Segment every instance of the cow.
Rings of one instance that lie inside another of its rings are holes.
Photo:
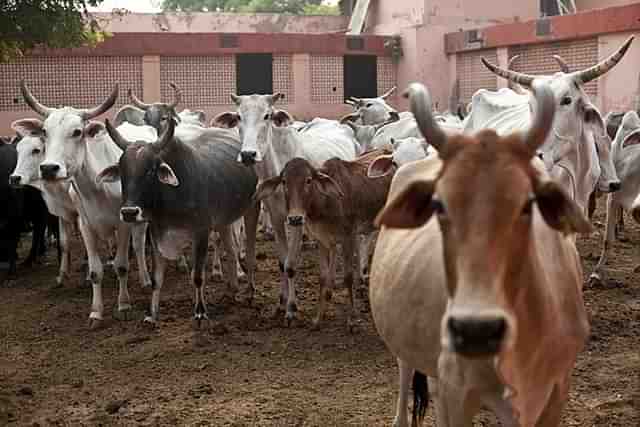
[[[636,222],[640,222],[640,115],[634,111],[628,111],[624,116],[614,138],[612,149],[613,160],[619,177],[621,181],[621,188],[618,192],[607,195],[606,224],[601,253],[597,266],[590,277],[590,281],[600,281],[604,267],[616,233],[616,227],[620,222],[623,212],[629,212]],[[640,267],[636,267],[634,271],[640,271]]]
[[[287,162],[297,156],[307,160],[315,167],[321,167],[323,163],[333,157],[345,160],[354,160],[359,151],[360,147],[353,137],[351,130],[335,121],[319,120],[306,125],[300,129],[289,125],[294,121],[287,111],[274,109],[274,104],[284,95],[278,93],[267,95],[230,95],[237,108],[237,112],[226,112],[217,116],[220,125],[229,128],[238,127],[242,148],[238,155],[237,161],[249,168],[255,169],[261,183],[272,177],[279,176]],[[285,323],[290,324],[297,310],[297,305],[294,279],[296,272],[298,248],[302,241],[303,230],[299,225],[288,221],[283,191],[279,189],[274,195],[264,201],[274,229],[278,253],[281,276],[281,289],[279,303],[274,313],[275,317],[285,312]]]
[[[370,301],[375,327],[392,353],[397,357],[400,371],[400,390],[394,426],[406,427],[409,380],[414,369],[414,425],[421,425],[428,400],[428,385],[437,385],[435,400],[438,425],[471,425],[472,417],[484,406],[495,412],[502,425],[557,426],[568,395],[571,372],[590,332],[583,299],[581,262],[575,246],[575,233],[586,233],[592,228],[581,209],[549,175],[535,154],[552,130],[555,106],[554,94],[547,81],[535,80],[527,84],[535,99],[535,111],[529,129],[502,136],[489,128],[473,134],[447,135],[432,117],[429,93],[423,85],[414,82],[409,89],[411,108],[425,137],[439,154],[398,168],[385,205],[375,220],[381,228],[373,259],[370,281]]]
[[[570,73],[558,72],[551,76],[538,76],[548,81],[554,92],[558,112],[554,120],[554,127],[547,140],[540,148],[538,154],[551,174],[586,212],[589,196],[597,184],[600,191],[609,192],[615,191],[621,186],[610,158],[603,121],[600,112],[590,101],[583,88],[584,84],[602,75],[614,67],[622,59],[634,38],[630,37],[614,54],[592,67]],[[472,111],[465,125],[465,131],[470,132],[485,128],[495,129],[499,134],[506,134],[513,131],[525,129],[531,121],[531,108],[528,95],[519,95],[506,88],[494,93],[482,89],[474,94]],[[482,63],[495,74],[521,86],[527,88],[533,80],[534,76],[500,68],[482,58]],[[481,106],[491,105],[490,112]]]
[[[254,290],[255,252],[255,230],[257,222],[257,211],[251,202],[258,181],[255,172],[236,161],[240,151],[240,144],[235,133],[222,129],[202,129],[200,135],[185,142],[174,136],[176,121],[170,117],[166,126],[156,142],[149,144],[126,140],[106,119],[107,132],[122,151],[122,155],[95,177],[97,182],[120,182],[123,194],[120,212],[123,221],[134,224],[148,221],[151,232],[153,248],[154,274],[150,314],[144,318],[147,323],[158,324],[160,295],[168,259],[177,259],[188,243],[192,243],[192,262],[191,279],[195,292],[193,326],[200,330],[208,320],[208,311],[204,291],[206,260],[209,237],[212,227],[220,234],[228,256],[224,267],[229,280],[223,297],[233,299],[238,290],[235,265],[237,260],[231,239],[230,225],[244,215],[247,226],[247,257],[249,285],[244,294],[251,300]]]
[[[373,232],[373,220],[384,204],[391,180],[392,174],[379,178],[367,178],[367,170],[370,162],[380,155],[385,154],[383,150],[376,150],[350,161],[334,158],[327,160],[321,168],[314,168],[310,162],[302,158],[294,158],[287,163],[279,175],[261,182],[256,191],[256,200],[262,200],[274,194],[279,187],[283,187],[287,212],[287,220],[289,224],[306,228],[311,236],[319,242],[320,252],[320,268],[321,272],[317,314],[313,321],[314,328],[318,328],[324,316],[326,297],[334,286],[337,244],[342,245],[344,264],[344,278],[343,285],[348,291],[349,310],[347,316],[347,328],[353,330],[356,314],[354,292],[354,283],[359,283],[357,267],[354,281],[354,262],[359,266],[359,253],[357,238],[360,234],[367,234]]]

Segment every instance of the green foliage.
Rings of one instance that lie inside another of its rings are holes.
[[[321,0],[163,0],[162,7],[165,10],[198,11],[236,12],[241,13],[276,13],[302,15],[339,15],[339,9],[335,6],[323,5]]]
[[[93,46],[103,40],[108,34],[102,31],[98,22],[92,19],[87,10],[87,6],[96,6],[104,0],[0,0],[0,63],[23,55],[30,50],[39,46],[55,48],[75,47],[88,45]]]

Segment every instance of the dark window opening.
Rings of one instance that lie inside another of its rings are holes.
[[[369,98],[377,96],[377,57],[373,55],[344,55],[344,95],[345,99],[350,97]]]
[[[560,15],[560,10],[558,0],[540,0],[540,12],[542,17],[553,16]]]
[[[236,55],[236,90],[238,95],[265,94],[273,94],[273,89],[272,54],[240,54]]]

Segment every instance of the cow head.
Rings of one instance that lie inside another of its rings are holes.
[[[423,226],[432,216],[436,218],[441,233],[448,300],[447,308],[442,320],[442,342],[444,350],[466,357],[491,357],[508,350],[514,343],[518,328],[513,308],[524,284],[519,278],[523,267],[522,260],[533,256],[535,234],[542,230],[548,235],[550,228],[565,233],[586,232],[592,229],[579,208],[555,182],[539,175],[531,160],[552,129],[555,104],[553,91],[545,81],[535,80],[529,84],[537,103],[531,126],[526,132],[500,137],[492,130],[482,130],[472,136],[459,134],[448,136],[433,118],[428,91],[420,84],[412,84],[409,89],[411,107],[423,135],[438,152],[443,164],[434,180],[417,176],[406,183],[403,189],[391,194],[376,220],[378,225],[395,228],[415,228]]]
[[[104,127],[101,123],[89,121],[110,109],[116,101],[118,96],[118,84],[116,84],[110,96],[99,106],[89,109],[78,109],[69,107],[57,108],[46,107],[34,97],[22,79],[20,88],[25,101],[32,109],[43,117],[45,121],[35,120],[20,121],[21,131],[32,136],[41,138],[45,141],[46,147],[45,157],[39,167],[41,178],[47,181],[53,181],[71,178],[80,170],[84,161],[86,150],[86,139],[95,137]]]
[[[189,124],[204,127],[206,126],[206,115],[204,111],[199,110],[193,111],[189,109],[185,109],[179,113],[178,112],[179,121],[184,124]]]
[[[389,117],[386,121],[373,125],[361,125],[357,124],[353,121],[343,117],[340,121],[343,124],[351,128],[357,141],[361,146],[363,151],[368,151],[373,148],[371,144],[377,132],[384,127],[389,124],[396,122],[400,120],[399,114],[393,110],[389,115]]]
[[[315,169],[307,160],[300,158],[294,158],[287,163],[279,176],[266,180],[259,185],[254,196],[255,200],[261,200],[273,194],[279,186],[283,187],[287,209],[287,223],[291,226],[303,226],[306,218],[310,211],[329,207],[331,203],[326,203],[326,197],[335,200],[344,197],[343,191],[337,182],[327,175]]]
[[[624,56],[634,38],[632,35],[616,52],[606,59],[591,67],[583,70],[567,73],[568,69],[559,57],[555,58],[561,65],[562,72],[558,72],[551,76],[544,76],[536,77],[546,80],[554,93],[557,113],[553,124],[553,128],[544,144],[540,147],[538,154],[545,163],[549,172],[553,166],[573,151],[582,149],[587,145],[586,149],[591,150],[593,143],[583,142],[589,133],[603,135],[605,131],[602,118],[599,112],[591,102],[584,90],[584,85],[611,70]],[[483,64],[493,73],[525,88],[530,88],[535,76],[500,68],[490,63],[482,57]],[[600,166],[614,177],[615,170],[611,160],[606,164],[600,159]],[[608,192],[617,190],[620,186],[617,178],[610,181],[610,186],[604,190]],[[591,155],[585,152],[585,157]]]
[[[159,184],[173,187],[177,187],[180,183],[173,170],[163,159],[172,148],[175,143],[174,134],[176,123],[172,118],[168,123],[166,128],[157,141],[151,144],[143,141],[131,142],[125,139],[107,119],[105,123],[106,129],[112,139],[123,151],[118,164],[109,166],[97,175],[96,184],[121,181],[123,203],[120,212],[121,221],[133,223],[151,220],[149,209],[154,205],[156,189]]]
[[[131,89],[128,90],[128,95],[133,105],[144,112],[142,119],[143,123],[155,128],[159,134],[165,127],[171,118],[180,121],[180,118],[175,109],[180,102],[182,96],[181,91],[175,83],[172,82],[168,84],[174,90],[174,100],[171,104],[163,103],[154,103],[148,104],[143,102],[135,96]],[[138,124],[137,121],[132,124]]]
[[[39,172],[39,166],[44,161],[45,155],[45,145],[44,136],[37,130],[32,134],[31,129],[38,129],[42,127],[42,122],[37,119],[23,119],[12,122],[12,128],[20,138],[16,146],[18,157],[16,166],[9,179],[12,185],[27,185],[40,179]]]
[[[355,111],[352,115],[346,116],[342,119],[349,117],[352,120],[359,118],[363,125],[375,125],[391,119],[393,114],[398,115],[398,112],[387,103],[386,100],[396,90],[395,86],[377,98],[360,98],[350,97],[345,102],[353,107]]]
[[[231,93],[231,98],[237,107],[237,111],[220,113],[210,125],[219,127],[230,128],[238,127],[239,135],[242,143],[242,147],[237,160],[246,165],[252,165],[263,160],[271,142],[272,130],[274,126],[278,127],[287,126],[292,120],[291,116],[283,110],[274,110],[274,104],[280,99],[284,98],[284,94],[278,93],[267,95],[256,94],[239,96]]]

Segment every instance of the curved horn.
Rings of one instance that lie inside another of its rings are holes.
[[[531,126],[524,136],[524,141],[526,145],[530,147],[532,153],[535,153],[536,149],[543,144],[553,125],[553,118],[555,111],[555,100],[553,92],[546,82],[535,78],[530,87],[536,102],[535,112],[533,116]]]
[[[381,94],[380,98],[385,99],[394,93],[397,87],[395,86],[394,86],[386,92],[382,95]]]
[[[514,55],[508,62],[507,66],[507,70],[511,70],[513,63],[522,55]]]
[[[410,102],[410,108],[417,122],[419,128],[422,134],[431,145],[438,151],[442,150],[447,140],[446,135],[434,119],[432,113],[432,106],[430,94],[425,86],[419,83],[412,83],[404,93],[403,96],[409,98]]]
[[[497,66],[490,63],[482,56],[481,60],[483,64],[492,72],[497,75],[515,83],[525,86],[529,87],[534,79],[534,76],[509,70],[505,70]]]
[[[110,109],[115,103],[118,97],[119,91],[119,85],[120,84],[116,83],[112,92],[108,98],[100,105],[91,109],[87,109],[82,111],[82,117],[87,120],[94,118],[102,114]]]
[[[174,82],[170,82],[169,85],[173,90],[174,92],[174,101],[169,106],[169,108],[174,108],[181,102],[182,94],[181,90],[180,89]]]
[[[173,118],[170,118],[162,134],[159,136],[158,141],[152,144],[153,149],[155,153],[161,155],[167,152],[171,147],[174,141],[174,133],[176,122]]]
[[[129,98],[133,105],[143,110],[147,110],[151,105],[152,104],[147,104],[143,102],[135,96],[135,95],[131,89],[128,89],[128,94]]]
[[[284,99],[285,97],[286,96],[282,93],[274,93],[276,94],[268,95],[268,96],[267,100],[270,105],[274,105],[279,99]]]
[[[627,51],[631,43],[634,39],[634,36],[630,36],[624,44],[614,53],[604,60],[593,66],[584,70],[578,71],[574,73],[575,78],[583,84],[595,79],[609,71],[611,69],[620,61]]]
[[[107,132],[111,138],[121,150],[125,151],[131,143],[123,137],[115,127],[114,128],[109,119],[105,119],[105,125]]]
[[[23,97],[28,106],[34,110],[37,113],[44,117],[48,116],[52,110],[50,107],[47,107],[39,102],[33,95],[25,83],[24,79],[20,79],[20,89]]]
[[[552,55],[552,57],[558,64],[560,68],[563,73],[570,73],[570,70],[568,65],[564,59],[559,55]]]

